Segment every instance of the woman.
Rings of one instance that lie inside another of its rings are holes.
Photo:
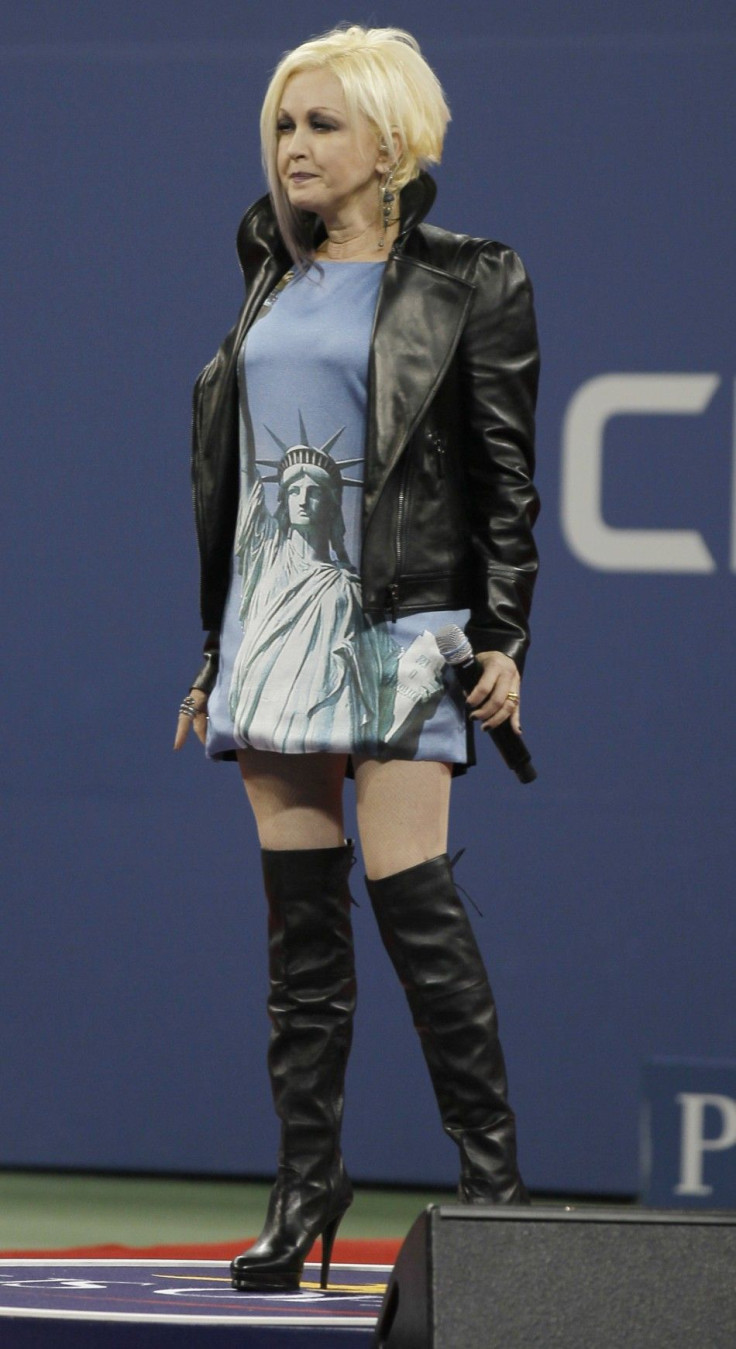
[[[531,289],[519,258],[502,244],[456,235],[423,223],[436,191],[424,166],[439,160],[449,114],[439,83],[407,33],[351,27],[304,44],[281,60],[261,110],[261,135],[270,191],[244,217],[238,239],[247,295],[237,323],[194,389],[193,479],[202,575],[206,663],[181,706],[175,746],[182,746],[191,723],[212,757],[236,757],[259,833],[269,914],[269,1072],[282,1129],[278,1171],[263,1232],[254,1247],[231,1263],[235,1288],[298,1288],[306,1254],[321,1234],[325,1287],[334,1235],[353,1195],[340,1152],[343,1084],[356,999],[348,876],[353,857],[343,832],[342,795],[346,770],[354,775],[367,887],[384,943],[407,994],[446,1130],[460,1150],[460,1200],[470,1203],[528,1202],[519,1170],[494,1002],[477,945],[454,887],[446,849],[451,777],[473,759],[470,724],[519,726],[519,692],[536,558],[531,532],[538,506],[531,480],[538,359]],[[450,621],[464,626],[484,673],[468,700],[444,674],[433,634]]]

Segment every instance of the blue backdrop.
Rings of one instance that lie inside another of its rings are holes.
[[[444,84],[454,113],[433,218],[448,227],[504,239],[520,251],[535,282],[544,356],[539,423],[540,543],[544,564],[525,686],[524,727],[541,776],[523,789],[484,743],[479,768],[456,786],[452,844],[468,848],[457,875],[485,912],[475,923],[499,999],[525,1173],[533,1188],[629,1193],[637,1187],[637,1103],[641,1065],[652,1056],[734,1058],[733,760],[733,601],[736,541],[733,303],[736,294],[733,237],[736,17],[731,0],[616,0],[612,3],[376,0],[366,9],[243,0],[52,3],[2,7],[4,493],[6,650],[2,683],[4,864],[0,1012],[0,1164],[259,1174],[272,1170],[276,1136],[264,1070],[265,925],[255,837],[235,768],[171,752],[176,706],[199,662],[195,550],[188,481],[190,384],[233,320],[242,293],[233,240],[241,212],[261,190],[256,118],[267,78],[282,50],[344,18],[404,25],[416,34]],[[345,1151],[356,1178],[453,1182],[454,1151],[440,1131],[411,1024],[357,881],[361,1013],[348,1086]]]

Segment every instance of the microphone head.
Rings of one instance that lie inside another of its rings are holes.
[[[448,664],[453,665],[463,664],[473,658],[472,646],[463,631],[459,626],[452,624],[440,629],[434,636],[441,655]]]

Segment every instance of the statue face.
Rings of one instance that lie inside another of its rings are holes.
[[[285,487],[289,522],[291,526],[308,533],[310,529],[319,529],[328,523],[332,504],[328,474],[318,469],[304,469],[296,472]]]

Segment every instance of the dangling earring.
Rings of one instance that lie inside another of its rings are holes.
[[[384,249],[386,233],[391,220],[391,209],[395,199],[395,193],[391,191],[395,169],[391,167],[386,175],[380,189],[381,229],[376,251]]]

